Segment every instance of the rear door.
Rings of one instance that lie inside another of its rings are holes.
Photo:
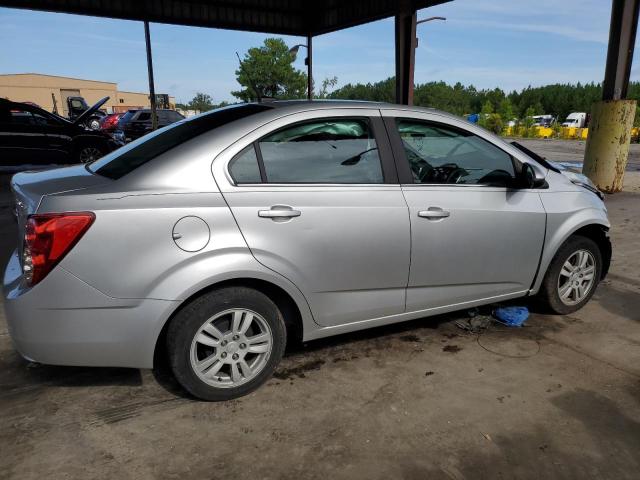
[[[323,326],[332,326],[402,313],[405,307],[405,292],[408,275],[410,239],[407,206],[401,191],[379,111],[364,109],[332,109],[293,114],[261,127],[231,148],[214,162],[214,175],[255,258],[264,265],[292,281],[307,298],[316,321]]]
[[[387,111],[385,120],[396,156],[402,188],[409,207],[412,243],[411,268],[407,294],[407,311],[415,311],[454,306],[481,300],[507,298],[522,295],[529,289],[536,274],[544,241],[546,217],[538,191],[513,188],[517,164],[509,153],[490,141],[480,130],[470,131],[465,124],[443,116],[399,111]]]

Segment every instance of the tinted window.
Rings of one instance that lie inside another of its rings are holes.
[[[261,178],[258,161],[254,147],[250,145],[233,158],[229,165],[229,170],[233,179],[237,184],[244,183],[261,183]]]
[[[184,116],[179,113],[175,111],[168,111],[170,121],[174,122],[179,121],[185,118]]]
[[[88,168],[93,172],[114,179],[122,177],[145,163],[179,145],[204,133],[242,118],[262,112],[271,108],[265,105],[243,104],[218,109],[182,122],[175,123],[170,126],[149,134],[111,153],[92,163]]]
[[[515,177],[514,168],[511,156],[497,147],[470,132],[460,129],[414,120],[398,120],[397,126],[413,175],[415,183],[436,184],[465,184],[508,185]]]
[[[150,119],[150,113],[148,112],[140,112],[136,118],[135,120],[138,121],[145,121]]]
[[[272,183],[383,183],[383,176],[376,143],[367,119],[329,119],[299,124],[279,131],[270,135],[259,142],[267,180]]]
[[[126,123],[130,121],[134,115],[135,115],[136,111],[130,111],[132,110],[128,111],[121,117],[119,121],[123,123]]]

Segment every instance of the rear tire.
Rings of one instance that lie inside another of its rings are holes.
[[[589,238],[577,235],[571,237],[560,247],[549,266],[542,283],[538,298],[542,306],[553,313],[565,315],[576,311],[583,307],[594,294],[601,277],[602,267],[602,255],[596,243]]]
[[[200,399],[210,401],[223,401],[246,395],[259,387],[269,379],[283,356],[286,344],[286,329],[282,315],[274,303],[264,293],[245,287],[227,287],[207,293],[189,303],[172,319],[167,332],[167,347],[170,365],[176,379],[189,393]]]

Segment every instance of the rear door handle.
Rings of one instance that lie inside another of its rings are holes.
[[[274,219],[281,218],[291,218],[300,216],[301,212],[292,208],[292,207],[284,205],[277,205],[272,207],[268,210],[258,210],[258,216],[264,218],[270,218]]]
[[[443,209],[439,207],[429,207],[427,210],[419,211],[418,214],[419,217],[430,219],[439,219],[446,218],[450,216],[450,212]]]

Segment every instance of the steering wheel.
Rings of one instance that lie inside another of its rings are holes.
[[[464,176],[468,175],[468,172],[464,169],[456,166],[453,170],[449,172],[446,178],[445,183],[448,184],[457,184]]]

